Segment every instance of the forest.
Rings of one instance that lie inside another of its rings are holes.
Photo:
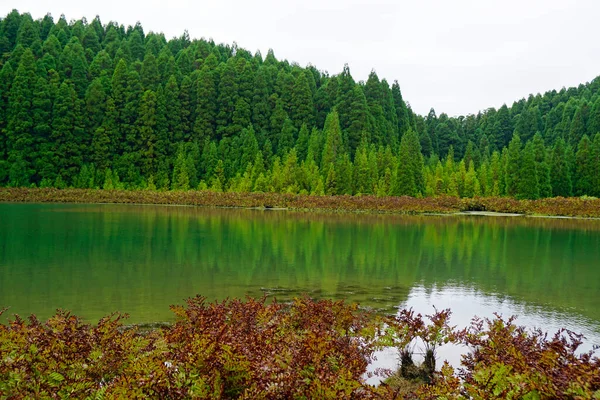
[[[304,67],[276,58],[273,52],[254,54],[234,44],[217,44],[212,40],[190,38],[187,32],[168,41],[162,33],[146,32],[140,24],[126,27],[115,22],[56,19],[49,14],[38,20],[14,10],[0,21],[0,186],[29,187],[171,190],[210,190],[218,192],[268,192],[321,195],[432,196],[448,195],[461,197],[504,196],[520,199],[600,195],[600,78],[576,87],[529,96],[510,104],[455,118],[432,110],[425,117],[414,113],[403,97],[397,80],[390,84],[373,70],[366,81],[354,81],[347,64],[339,75],[330,75],[312,65]]]

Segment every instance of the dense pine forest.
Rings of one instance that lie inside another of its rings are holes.
[[[277,59],[271,50],[265,56],[231,45],[217,44],[210,40],[191,40],[187,34],[168,40],[161,33],[145,32],[141,25],[125,27],[114,22],[103,24],[100,19],[68,21],[63,16],[55,21],[50,14],[39,20],[15,10],[0,21],[0,186],[29,187],[183,190],[196,189],[317,194],[358,194],[428,196],[506,196],[529,199],[557,196],[600,196],[600,79],[568,89],[554,90],[464,117],[453,117],[431,110],[427,116],[416,115],[402,96],[398,81],[391,84],[372,71],[366,82],[354,80],[347,65],[339,75],[332,76],[311,65],[304,67]]]

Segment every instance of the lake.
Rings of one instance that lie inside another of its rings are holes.
[[[46,319],[58,308],[68,309],[91,323],[115,310],[130,313],[130,323],[174,321],[169,304],[181,304],[185,298],[200,294],[211,300],[235,297],[266,295],[284,301],[304,293],[316,298],[344,299],[383,313],[394,313],[400,307],[412,307],[424,314],[450,306],[453,311],[452,323],[464,327],[474,315],[491,317],[494,312],[519,315],[518,323],[553,330],[564,327],[587,335],[586,347],[600,343],[600,221],[519,217],[360,215],[232,209],[216,209],[176,206],[44,204],[0,204],[0,307],[11,307],[1,322],[16,314]]]

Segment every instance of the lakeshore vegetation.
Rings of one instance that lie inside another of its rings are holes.
[[[290,305],[266,304],[264,300],[232,300],[209,304],[203,297],[188,298],[187,305],[170,307],[179,319],[174,324],[146,332],[123,325],[125,315],[114,314],[102,319],[93,327],[67,312],[59,311],[45,323],[31,316],[28,322],[16,316],[8,325],[0,325],[0,395],[10,398],[187,398],[226,399],[315,398],[391,399],[402,398],[436,399],[440,398],[467,399],[513,398],[544,399],[598,398],[600,394],[600,361],[592,352],[580,353],[581,336],[565,330],[549,337],[542,331],[529,331],[516,325],[512,319],[473,320],[470,327],[460,330],[449,325],[450,311],[444,309],[426,317],[404,309],[395,317],[378,317],[361,312],[354,306],[328,300],[314,301],[307,298],[296,299]],[[401,364],[398,372],[378,387],[365,384],[366,367],[379,346],[396,346],[400,352]],[[470,350],[462,359],[462,368],[456,371],[446,363],[437,374],[435,356],[437,349],[447,343],[463,344]],[[423,365],[416,366],[413,359],[414,339],[419,339],[425,354]]]
[[[141,24],[125,27],[115,22],[55,19],[50,14],[39,20],[15,10],[0,20],[0,186],[27,187],[182,190],[192,189],[239,192],[268,192],[319,195],[428,196],[540,198],[600,195],[600,79],[569,89],[554,90],[464,117],[453,117],[431,110],[427,116],[416,115],[402,96],[398,82],[389,83],[372,72],[366,81],[355,82],[347,65],[340,74],[332,76],[311,65],[304,67],[276,58],[271,50],[264,56],[233,45],[216,44],[212,40],[192,39],[185,33],[168,41],[161,33],[145,32]]]

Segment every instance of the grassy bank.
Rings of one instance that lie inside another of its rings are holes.
[[[346,196],[317,196],[274,193],[242,193],[203,191],[137,191],[117,190],[30,188],[0,188],[0,202],[36,202],[146,204],[183,205],[218,207],[237,207],[282,208],[300,210],[315,210],[343,212],[368,212],[410,214],[431,213],[452,213],[466,211],[481,211],[538,215],[600,218],[600,199],[592,198],[564,198],[560,197],[534,200],[519,200],[501,197],[477,198],[435,197],[420,198],[406,197]]]

